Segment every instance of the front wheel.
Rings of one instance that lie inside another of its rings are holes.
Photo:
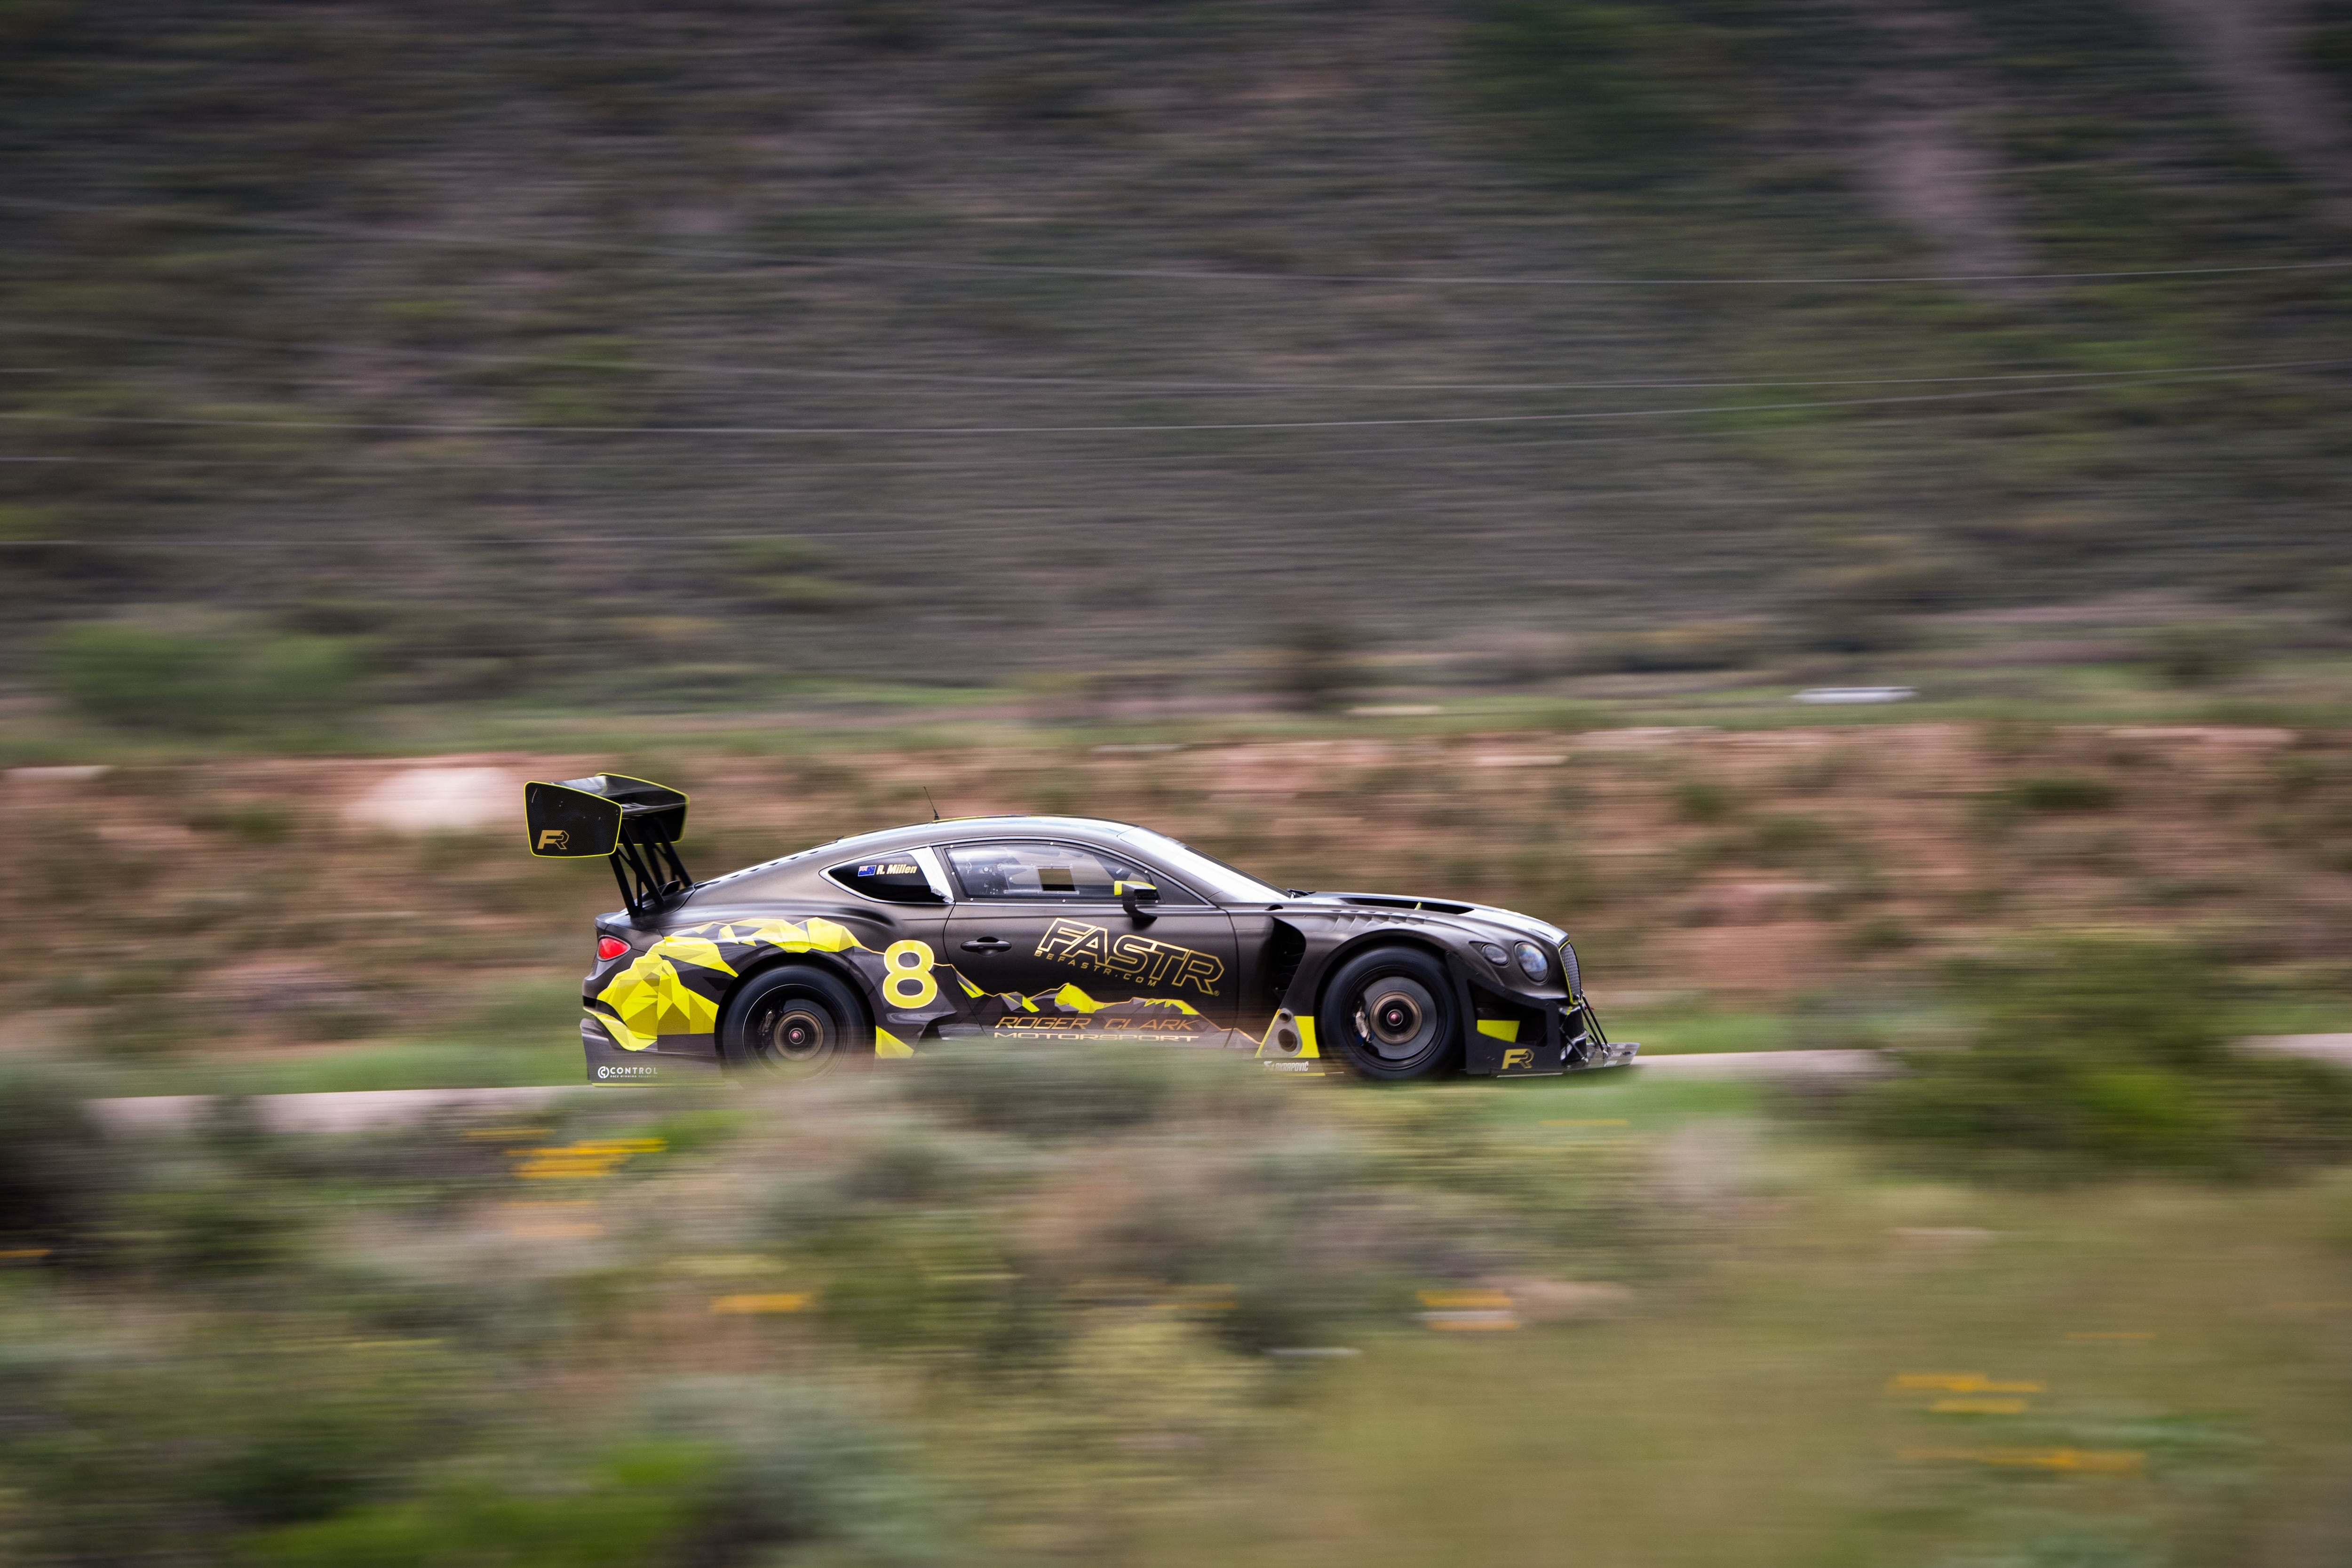
[[[843,1059],[871,1053],[872,1046],[857,1000],[847,985],[828,971],[813,965],[790,964],[757,974],[733,997],[719,1026],[719,1043],[723,1059],[731,1067],[749,1066],[804,1078],[820,1074]]]
[[[1321,1037],[1334,1042],[1353,1069],[1376,1080],[1401,1081],[1433,1077],[1456,1063],[1460,1053],[1460,1032],[1454,987],[1442,963],[1417,948],[1393,947],[1370,950],[1344,964],[1328,986],[1318,1025]]]

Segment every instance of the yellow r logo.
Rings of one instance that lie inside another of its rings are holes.
[[[1508,1070],[1516,1067],[1531,1066],[1533,1059],[1531,1048],[1515,1047],[1504,1051],[1501,1066],[1501,1070]]]
[[[542,850],[551,847],[557,849],[567,849],[569,846],[569,834],[567,830],[551,828],[541,831],[537,847]]]

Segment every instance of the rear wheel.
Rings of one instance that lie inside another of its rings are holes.
[[[1396,1082],[1434,1076],[1455,1064],[1460,1055],[1460,1032],[1453,985],[1441,963],[1417,948],[1393,947],[1371,950],[1343,964],[1326,990],[1318,1031],[1335,1044],[1354,1070],[1374,1079]]]
[[[829,971],[812,965],[793,963],[755,975],[733,998],[720,1025],[719,1045],[729,1066],[749,1066],[797,1076],[815,1076],[844,1059],[872,1054],[872,1040],[857,1000],[847,985]]]

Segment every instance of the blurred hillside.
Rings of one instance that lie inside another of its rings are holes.
[[[1934,617],[2132,596],[2158,618],[2258,617],[2268,638],[2340,646],[2352,561],[2344,363],[2352,361],[2352,23],[2339,7],[2192,0],[1841,4],[1808,0],[954,6],[926,0],[761,5],[159,5],[5,0],[0,12],[0,546],[7,677],[135,731],[324,719],[371,703],[734,704],[848,685],[992,685],[1062,671],[1139,689],[1250,682],[1285,658],[1311,701],[1315,649],[1416,650],[1524,683],[1574,667],[1852,658],[1934,635]]]

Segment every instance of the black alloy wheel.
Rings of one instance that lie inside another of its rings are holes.
[[[718,1036],[722,1058],[730,1067],[750,1066],[796,1076],[815,1076],[839,1061],[872,1053],[872,1042],[855,994],[835,974],[813,965],[793,964],[761,973],[747,983],[730,1002]]]
[[[1318,1029],[1355,1070],[1377,1080],[1402,1081],[1433,1077],[1456,1064],[1460,1052],[1460,1030],[1453,984],[1440,961],[1418,948],[1389,947],[1366,952],[1343,965],[1327,987]]]

